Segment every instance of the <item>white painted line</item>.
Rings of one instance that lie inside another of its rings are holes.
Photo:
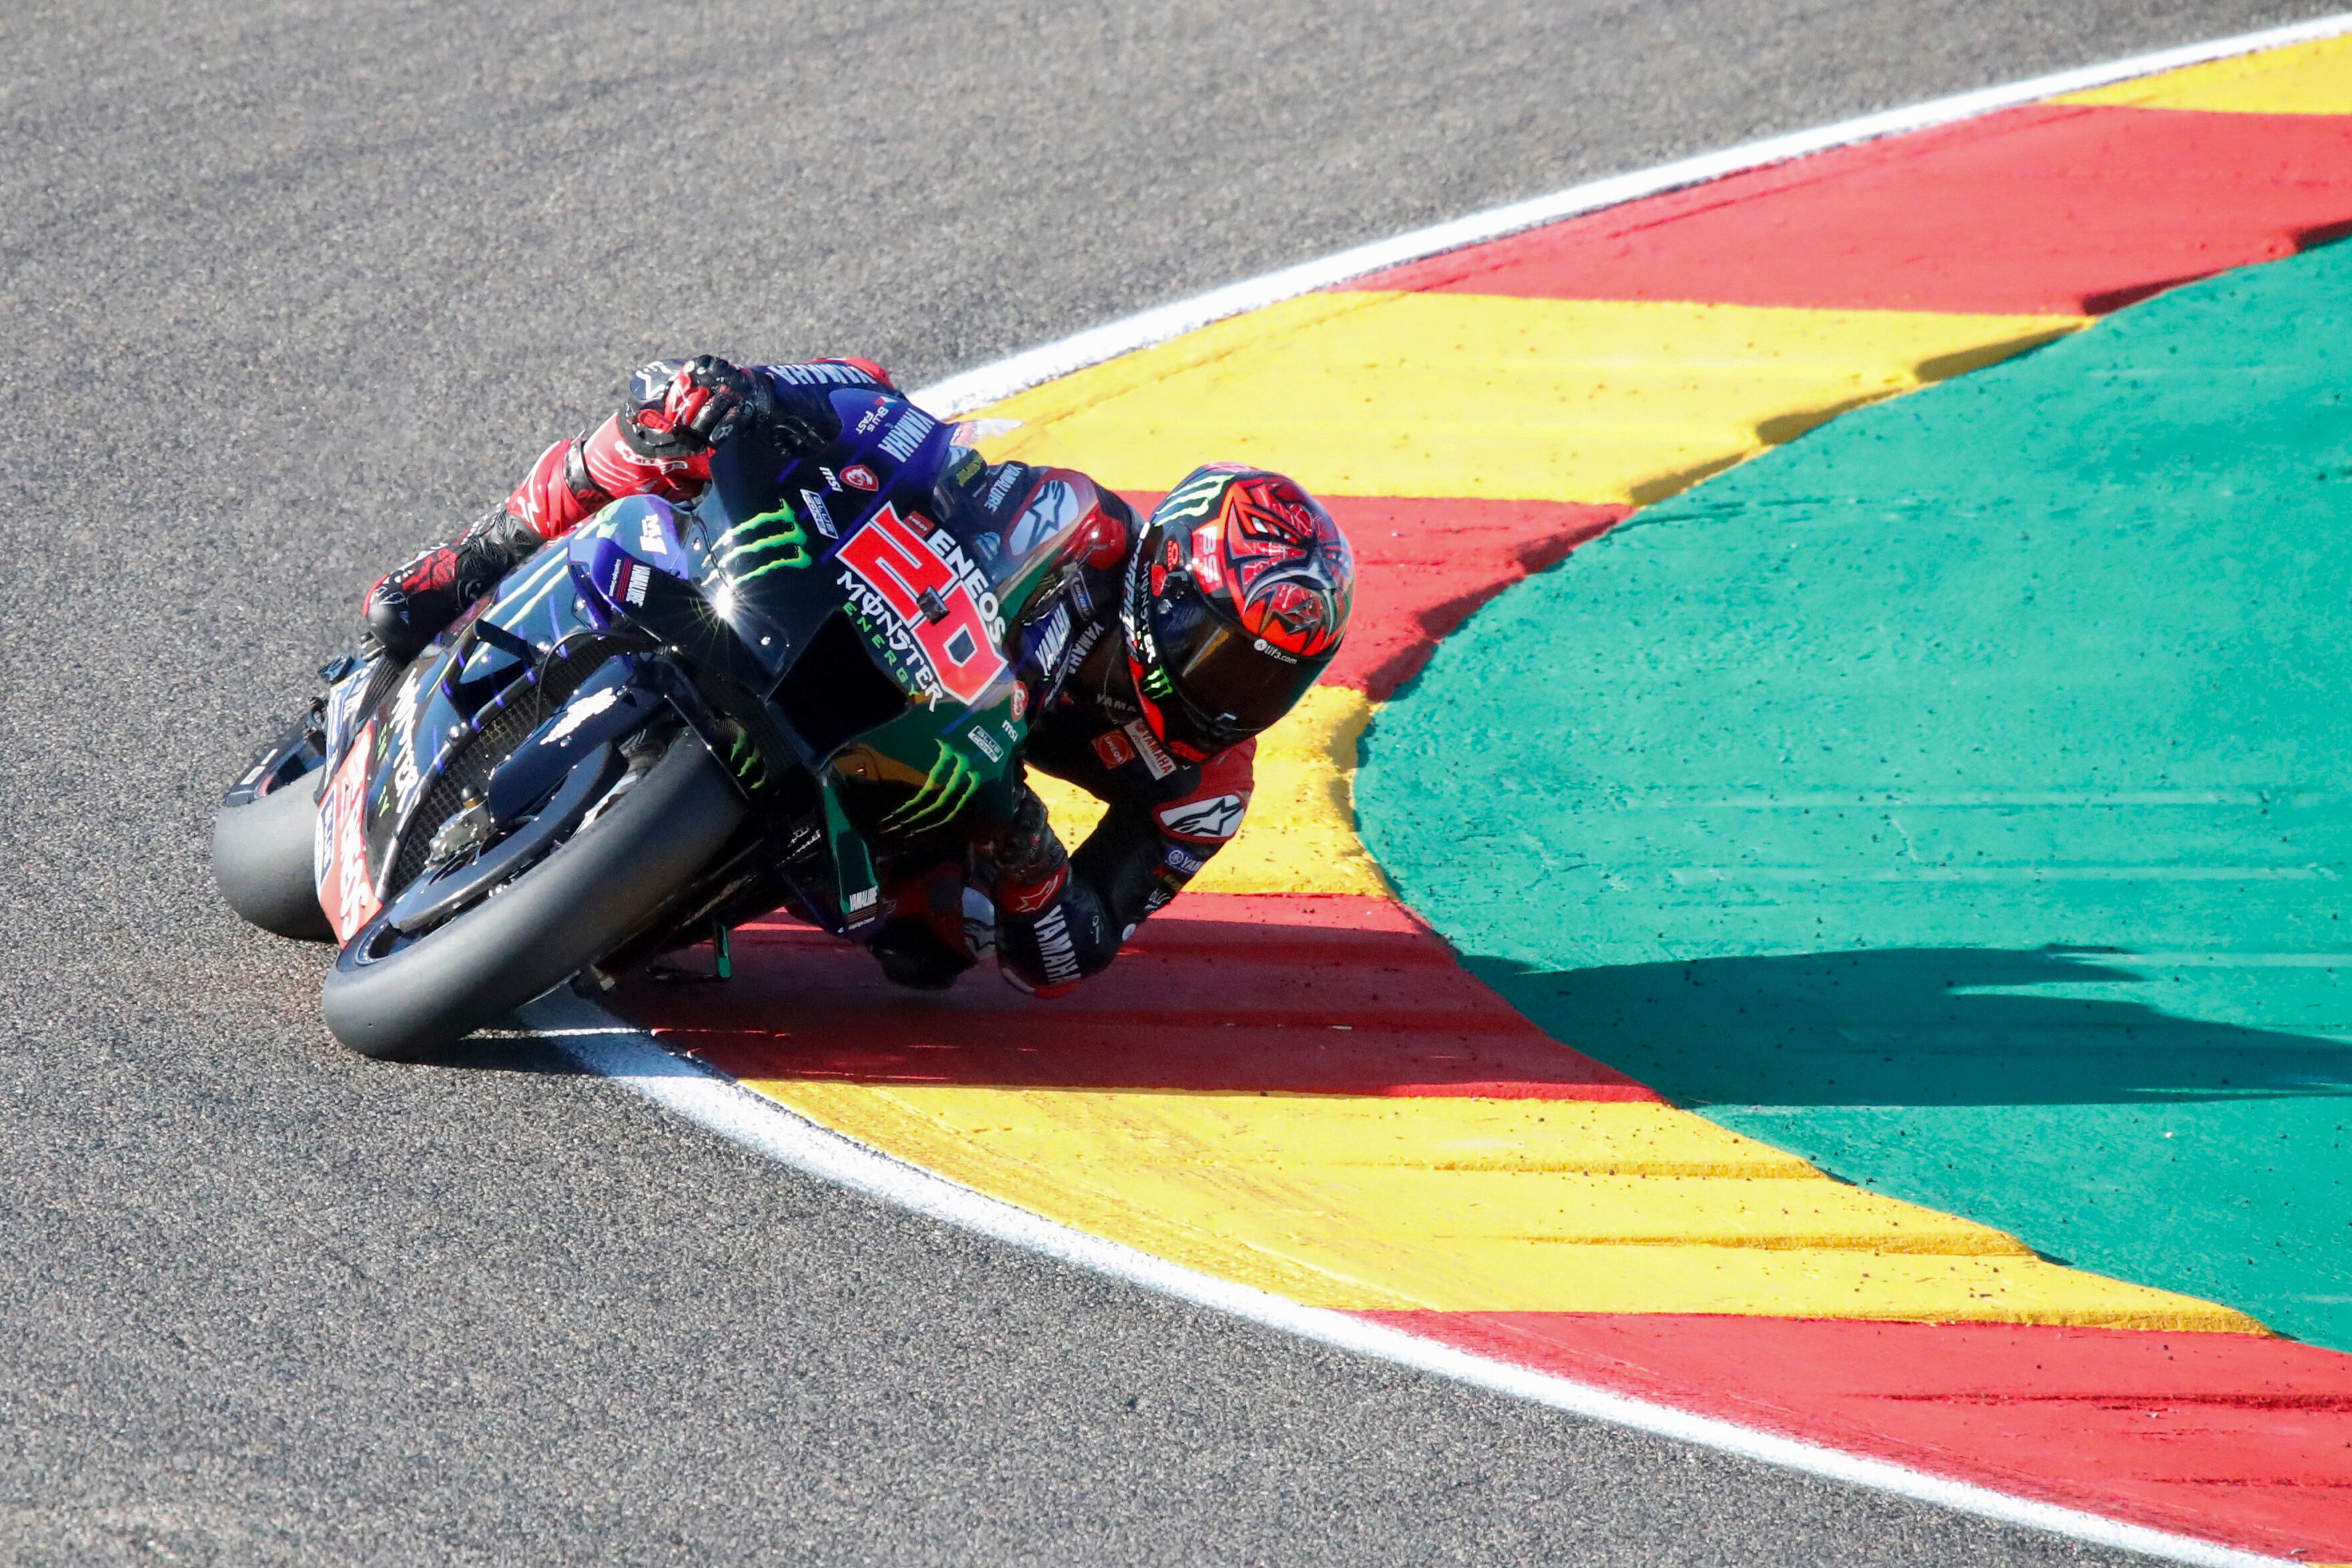
[[[2010,1494],[1615,1394],[1209,1276],[1016,1207],[860,1145],[667,1051],[596,1004],[559,988],[521,1010],[522,1020],[589,1071],[615,1080],[657,1104],[779,1163],[944,1222],[1158,1292],[1320,1343],[1587,1417],[1997,1521],[2177,1563],[2223,1568],[2296,1568],[2293,1563]],[[1396,265],[1623,202],[1816,152],[1921,129],[2159,71],[2352,32],[2352,12],[2299,24],[2155,53],[1932,101],[1596,182],[1382,241],[1131,316],[919,389],[912,398],[950,417],[1059,376],[1243,312]]]
[[[1244,312],[1395,266],[1633,200],[1822,151],[1924,129],[2158,72],[2352,32],[2352,12],[2085,67],[1881,112],[1590,183],[1353,248],[1141,312],[944,379],[910,393],[911,399],[942,416],[954,417],[1047,381]]]
[[[783,1165],[940,1221],[1158,1292],[1322,1343],[1577,1415],[1813,1475],[2107,1547],[2209,1568],[2278,1568],[2290,1563],[2024,1498],[1651,1403],[1465,1351],[1339,1312],[1311,1307],[1202,1273],[1050,1220],[872,1150],[670,1051],[592,1002],[560,989],[522,1009],[521,1019],[587,1070],[617,1082],[678,1115]]]

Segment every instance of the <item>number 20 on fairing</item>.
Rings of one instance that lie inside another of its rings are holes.
[[[912,635],[944,690],[965,704],[977,703],[1008,669],[973,590],[924,534],[909,525],[888,505],[837,550],[835,559],[877,591]],[[923,601],[928,594],[932,601],[929,613]]]

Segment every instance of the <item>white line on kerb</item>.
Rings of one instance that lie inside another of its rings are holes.
[[[1357,247],[1135,314],[949,377],[911,393],[912,400],[941,415],[955,416],[1050,380],[1224,319],[1392,267],[1625,202],[1825,150],[1916,131],[2129,78],[2352,31],[2352,12],[2305,22],[2133,57],[1893,110],[1602,179]]]
[[[2210,1568],[2294,1568],[2291,1563],[1985,1488],[1662,1406],[1454,1348],[1416,1335],[1214,1278],[1028,1212],[858,1144],[667,1051],[596,1004],[558,989],[521,1010],[520,1019],[591,1071],[614,1079],[669,1111],[782,1164],[950,1224],[1159,1292],[1314,1341],[1574,1414],[1806,1473],[2108,1547]],[[1909,131],[2164,70],[2352,32],[2352,12],[2307,22],[2144,55],[1886,111],[1610,178],[1452,221],[1156,308],[942,380],[911,395],[937,413],[952,415],[1201,326],[1374,271],[1637,198],[1821,151]]]
[[[644,1033],[619,1024],[599,1006],[559,988],[521,1010],[520,1019],[588,1070],[620,1082],[676,1114],[783,1165],[940,1221],[1132,1284],[1314,1341],[1564,1411],[1788,1469],[2105,1546],[2210,1568],[2286,1568],[2290,1563],[2021,1497],[1658,1405],[1456,1349],[1413,1334],[1222,1280],[1057,1223],[868,1148],[667,1050]]]

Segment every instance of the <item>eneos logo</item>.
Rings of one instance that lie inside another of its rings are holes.
[[[967,705],[978,702],[1008,669],[998,643],[1002,634],[1001,612],[985,579],[944,528],[923,532],[900,517],[894,506],[887,504],[863,528],[840,547],[835,558],[881,601],[898,628],[906,632],[946,694]]]

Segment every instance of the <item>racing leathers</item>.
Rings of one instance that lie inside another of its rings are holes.
[[[970,462],[950,477],[968,507],[1009,525],[1046,485],[1066,486],[1076,570],[1053,615],[1067,619],[1042,658],[1018,670],[1029,726],[1024,764],[1080,787],[1108,805],[1102,819],[1074,853],[1066,853],[1034,790],[1019,785],[1010,826],[997,825],[966,859],[884,867],[887,912],[871,947],[892,980],[920,988],[942,988],[991,949],[1008,981],[1041,996],[1057,996],[1109,965],[1129,932],[1175,895],[1238,830],[1252,791],[1254,738],[1213,755],[1188,755],[1156,736],[1135,691],[1120,622],[1121,594],[1141,529],[1126,502],[1076,471]],[[616,498],[644,493],[683,503],[706,485],[712,445],[752,420],[787,454],[814,450],[839,435],[827,392],[845,386],[896,390],[881,366],[854,358],[742,368],[706,356],[651,363],[634,376],[623,408],[583,434],[549,446],[499,509],[382,580],[367,597],[370,631],[394,656],[406,658],[542,541],[560,538]]]

